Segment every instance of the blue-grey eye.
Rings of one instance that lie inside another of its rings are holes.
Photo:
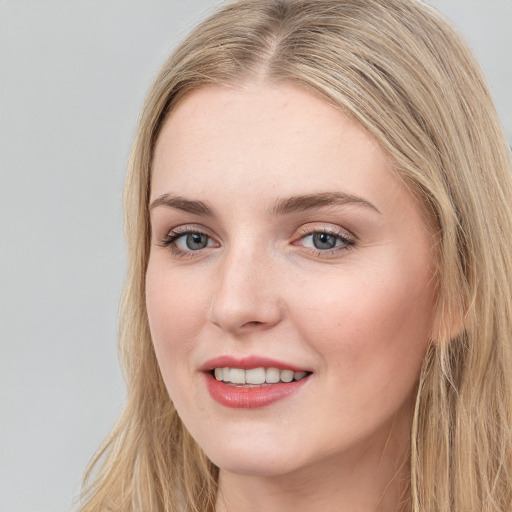
[[[211,237],[203,232],[190,230],[181,232],[173,231],[169,232],[159,244],[161,246],[170,248],[172,253],[176,255],[182,255],[185,253],[190,253],[200,251],[209,248],[219,247],[219,244]]]
[[[331,249],[336,247],[339,237],[328,233],[318,232],[320,233],[314,233],[311,235],[312,239],[311,239],[313,246],[317,249],[322,250],[326,250]]]
[[[209,237],[202,233],[188,233],[181,238],[185,240],[184,241],[187,249],[192,251],[206,248],[208,245]]]
[[[321,230],[323,229],[317,230],[312,229],[308,234],[304,234],[301,238],[293,242],[293,245],[299,245],[307,249],[316,251],[316,255],[333,256],[339,253],[340,250],[348,249],[354,246],[355,244],[354,240],[345,235],[341,230],[334,230],[333,231]]]

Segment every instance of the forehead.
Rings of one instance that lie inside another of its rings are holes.
[[[360,126],[348,119],[341,110],[330,105],[319,97],[294,84],[276,86],[264,86],[235,89],[224,87],[206,87],[190,93],[177,105],[165,122],[157,141],[153,163],[152,195],[166,186],[191,185],[207,190],[220,178],[225,186],[243,181],[254,187],[270,181],[290,189],[302,183],[306,186],[340,186],[339,180],[350,175],[353,181],[364,177],[363,169],[385,169],[388,175],[391,164],[376,143]]]

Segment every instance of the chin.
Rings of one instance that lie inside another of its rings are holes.
[[[297,469],[300,463],[296,453],[300,453],[297,448],[283,446],[283,443],[276,442],[266,439],[264,443],[259,443],[256,439],[235,440],[231,438],[228,445],[221,442],[216,443],[208,442],[207,446],[200,444],[209,459],[221,470],[240,475],[267,477],[272,477],[287,474]]]
[[[285,475],[291,473],[298,468],[285,462],[281,461],[270,460],[260,454],[258,457],[251,456],[249,457],[239,456],[241,455],[230,457],[225,455],[220,457],[216,460],[212,459],[212,461],[220,470],[234,474],[246,476],[261,477],[276,477]]]

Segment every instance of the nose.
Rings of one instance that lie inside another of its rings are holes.
[[[283,318],[284,306],[281,296],[281,289],[278,271],[272,261],[272,257],[262,251],[252,250],[233,250],[224,257],[217,275],[208,320],[225,331],[235,335],[240,335],[257,330],[266,330],[278,324]]]

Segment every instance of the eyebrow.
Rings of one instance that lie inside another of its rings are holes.
[[[321,193],[296,196],[277,200],[271,210],[271,214],[285,214],[303,211],[310,209],[349,204],[357,204],[371,209],[380,214],[381,213],[375,205],[365,199],[355,195],[336,192],[332,193]]]
[[[179,196],[172,196],[169,194],[163,194],[157,198],[150,204],[149,209],[150,210],[162,205],[197,215],[208,217],[213,217],[215,212],[205,203],[201,201],[189,200]]]
[[[375,205],[363,198],[352,194],[324,192],[326,193],[320,193],[303,195],[280,199],[275,202],[269,213],[273,215],[280,215],[309,210],[324,207],[351,204],[357,204],[373,210],[378,213],[381,213]],[[178,196],[172,196],[169,194],[162,194],[149,205],[149,211],[162,205],[197,215],[207,217],[214,217],[214,210],[205,203],[201,201],[191,200]]]

